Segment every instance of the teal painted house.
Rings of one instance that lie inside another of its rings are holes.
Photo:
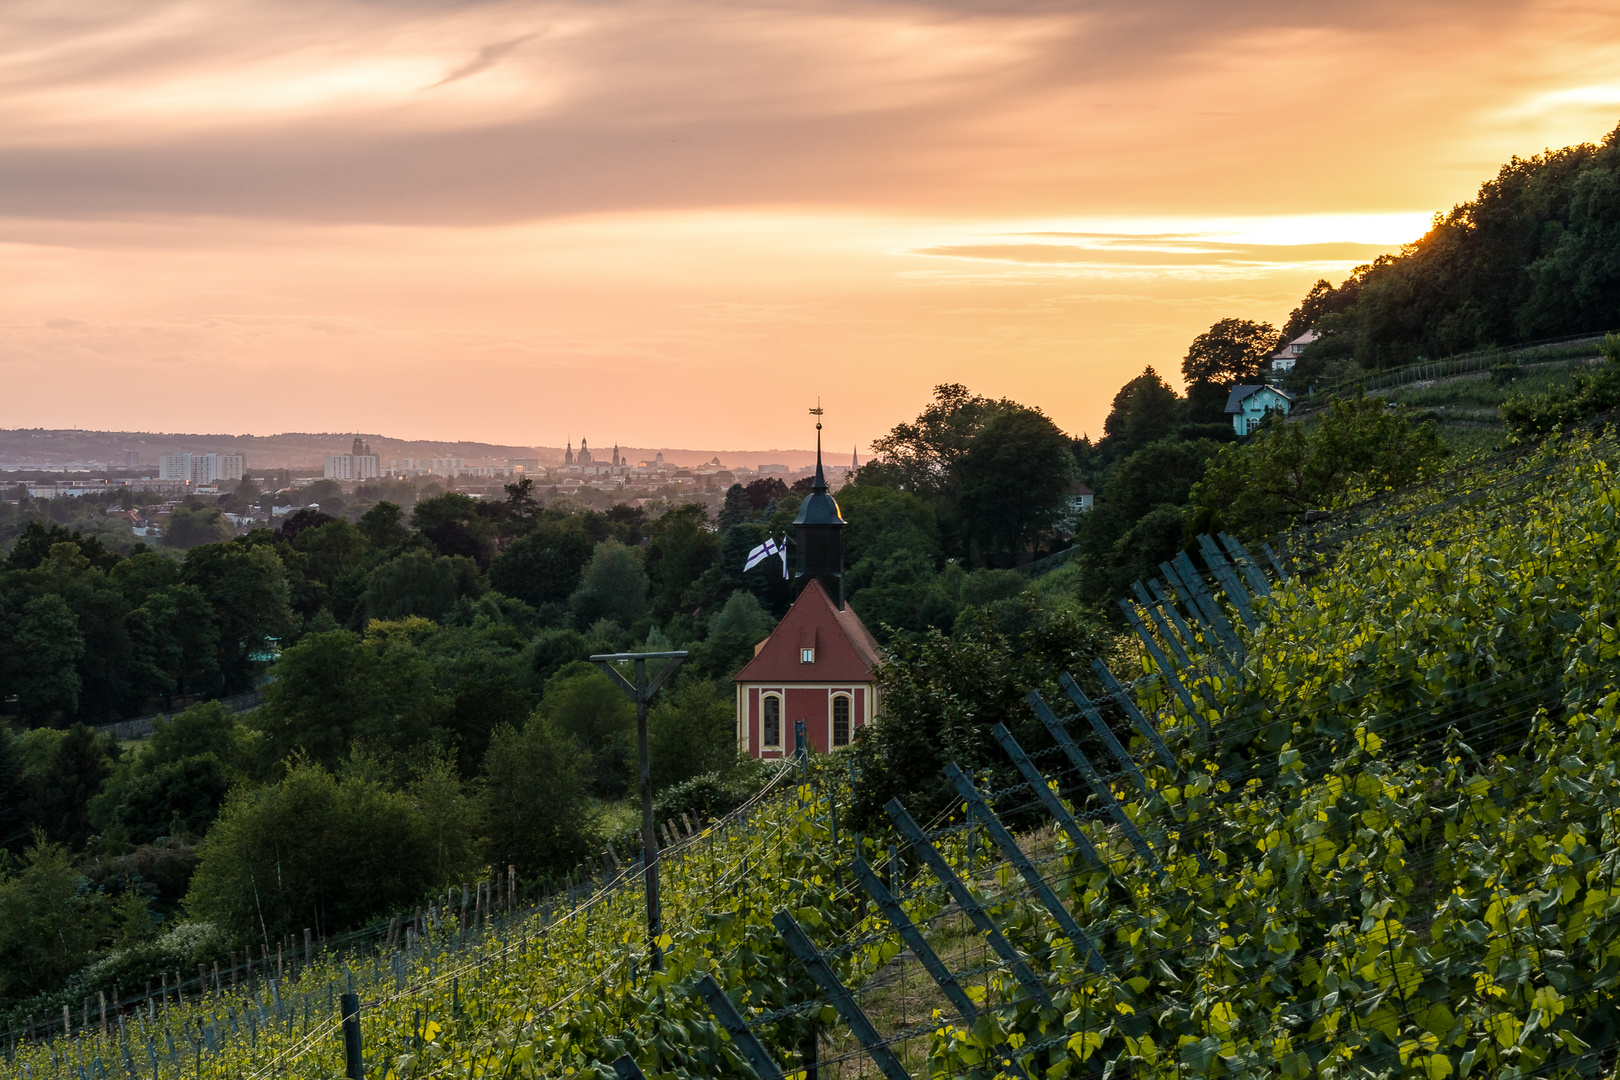
[[[1256,429],[1268,414],[1275,413],[1286,416],[1292,404],[1292,397],[1278,388],[1267,385],[1235,386],[1230,393],[1224,412],[1230,416],[1237,435],[1241,437]]]

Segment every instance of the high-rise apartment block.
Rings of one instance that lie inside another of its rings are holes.
[[[245,477],[245,456],[240,453],[218,453],[196,454],[182,452],[159,455],[159,480],[175,480],[197,484],[211,484],[219,481],[240,480]]]
[[[360,480],[377,478],[380,474],[379,457],[371,452],[369,446],[357,435],[353,441],[350,454],[325,455],[324,475],[326,479],[341,480]]]
[[[399,458],[391,459],[390,476],[419,476],[426,475],[449,478],[458,477],[470,472],[463,458],[434,457],[430,458]]]

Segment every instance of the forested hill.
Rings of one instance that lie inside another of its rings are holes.
[[[1468,201],[1436,215],[1434,226],[1416,242],[1356,270],[1337,287],[1319,281],[1294,312],[1281,333],[1286,340],[1315,328],[1327,335],[1307,350],[1306,372],[1347,357],[1364,368],[1389,367],[1475,349],[1620,328],[1620,131],[1618,127],[1597,145],[1581,144],[1509,162]]]

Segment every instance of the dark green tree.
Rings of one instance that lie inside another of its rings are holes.
[[[505,485],[506,497],[506,509],[509,517],[519,532],[527,531],[537,518],[541,506],[534,495],[534,481],[526,476],[511,484]]]
[[[383,913],[410,906],[431,888],[446,884],[443,865],[423,855],[446,847],[466,849],[471,846],[459,841],[448,846],[437,837],[407,791],[391,791],[360,772],[340,779],[315,764],[298,763],[278,782],[261,787],[236,789],[204,840],[199,863],[186,898],[186,909],[198,918],[211,920],[242,938],[276,937],[308,926],[323,936]],[[454,875],[472,870],[471,860],[449,867]]]
[[[1007,785],[1016,777],[990,731],[996,723],[1006,723],[1028,753],[1038,752],[1053,745],[1023,698],[1030,689],[1042,690],[1050,700],[1064,700],[1056,681],[1059,672],[1070,671],[1088,691],[1097,690],[1088,668],[1092,658],[1110,658],[1112,635],[1104,625],[1084,620],[1072,613],[1025,605],[1025,629],[1014,638],[998,631],[988,613],[969,632],[950,638],[939,632],[894,643],[878,676],[884,712],[874,724],[858,731],[854,752],[853,828],[885,827],[884,802],[898,796],[916,818],[926,821],[958,800],[940,775],[945,763],[954,760],[970,772],[991,768],[997,775],[991,786]]]
[[[1283,342],[1289,342],[1313,329],[1320,330],[1328,316],[1342,313],[1352,305],[1358,293],[1358,282],[1353,277],[1341,288],[1336,288],[1327,280],[1319,279],[1312,287],[1290,315],[1279,336]]]
[[[1614,329],[1620,306],[1620,131],[1617,127],[1597,145],[1582,144],[1510,161],[1479,189],[1477,197],[1436,216],[1432,229],[1398,252],[1357,268],[1335,292],[1330,310],[1319,317],[1320,327],[1331,328],[1363,368],[1388,367],[1479,348]],[[1308,358],[1325,343],[1319,342],[1305,350]]]
[[[653,613],[661,620],[666,620],[678,611],[686,608],[687,595],[698,581],[717,561],[720,553],[720,538],[710,527],[705,505],[695,503],[673,508],[652,523],[643,561],[650,582]]]
[[[587,652],[583,636],[571,627],[556,627],[542,630],[530,643],[525,652],[530,664],[531,680],[534,684],[540,685],[567,665],[586,659]]]
[[[60,988],[70,976],[84,967],[100,949],[117,940],[122,914],[107,893],[90,887],[68,851],[61,846],[37,841],[18,864],[0,865],[0,1000],[15,1001],[26,996]],[[136,903],[145,904],[132,893]]]
[[[691,680],[662,695],[653,705],[648,715],[649,761],[655,789],[661,789],[706,773],[726,773],[738,763],[735,696],[730,686],[707,680]]]
[[[405,544],[409,536],[409,532],[404,523],[403,511],[397,503],[384,500],[371,507],[359,518],[358,527],[373,550],[380,552],[391,552]]]
[[[26,818],[25,808],[28,798],[28,792],[24,782],[22,751],[9,726],[0,723],[0,849],[17,850],[29,835],[29,823]]]
[[[57,593],[43,593],[23,603],[12,626],[0,665],[6,692],[16,697],[18,713],[33,723],[59,723],[77,713],[83,681],[78,668],[85,655],[85,644],[76,615]]]
[[[25,753],[26,770],[22,778],[27,798],[25,815],[31,826],[42,831],[48,840],[77,850],[83,847],[93,831],[89,811],[90,803],[112,772],[117,752],[116,743],[77,723],[64,732],[30,732],[27,737],[32,744],[32,753]]]
[[[142,605],[126,616],[125,625],[143,675],[141,690],[171,701],[174,695],[189,696],[216,694],[220,691],[219,634],[212,607],[198,586],[177,583],[148,593]]]
[[[418,502],[412,510],[411,523],[442,556],[458,556],[471,559],[482,568],[487,568],[494,554],[494,524],[479,515],[477,502],[469,496],[454,492],[447,493]]]
[[[730,594],[722,608],[709,617],[705,639],[689,647],[691,655],[685,663],[686,670],[703,679],[722,679],[731,677],[753,656],[756,645],[768,637],[776,621],[753,594],[744,590],[736,590]]]
[[[26,522],[9,552],[6,563],[7,569],[24,570],[36,568],[48,558],[52,548],[59,544],[69,543],[77,546],[81,555],[93,566],[106,570],[118,561],[118,556],[106,550],[95,536],[87,537],[56,524],[47,525],[35,519]]]
[[[588,775],[592,792],[604,798],[619,798],[629,789],[634,751],[635,708],[623,693],[605,674],[589,663],[577,663],[564,668],[547,681],[538,714],[558,739],[573,742],[590,762]]]
[[[943,555],[935,509],[925,500],[909,492],[874,486],[849,485],[836,494],[840,509],[847,522],[843,540],[846,567],[852,567],[868,556],[884,557],[896,551],[913,551],[935,561]]]
[[[539,608],[543,605],[565,603],[579,585],[583,570],[594,550],[594,543],[578,521],[543,521],[533,532],[509,543],[489,566],[490,584],[500,592]]]
[[[163,528],[163,546],[186,550],[204,544],[228,540],[232,535],[232,530],[217,506],[200,506],[183,505],[173,508]]]
[[[291,636],[294,624],[288,602],[290,594],[285,567],[276,552],[269,545],[248,543],[249,537],[226,544],[206,544],[188,551],[182,571],[185,582],[199,588],[212,608],[219,635],[219,667],[227,692],[239,692],[252,687],[256,675],[267,661],[270,646]]]
[[[918,550],[900,549],[880,558],[875,554],[866,556],[846,578],[846,586],[850,591],[850,603],[880,643],[888,643],[896,632],[921,633],[931,628],[950,628],[958,613],[957,606],[928,558]]]
[[[1182,362],[1182,373],[1187,384],[1202,382],[1227,388],[1240,383],[1252,383],[1258,379],[1263,364],[1276,349],[1280,339],[1277,329],[1268,323],[1226,317],[1218,321],[1193,340]]]
[[[414,616],[442,622],[462,597],[476,598],[485,592],[485,582],[475,562],[463,556],[435,556],[427,551],[416,549],[406,551],[373,571],[361,601],[367,618],[388,620]]]
[[[1123,457],[1148,444],[1171,435],[1185,421],[1185,404],[1150,365],[1141,375],[1126,383],[1116,394],[1104,423],[1104,437],[1098,448],[1112,459]]]
[[[585,855],[591,844],[586,794],[590,764],[572,740],[535,716],[519,730],[504,726],[494,733],[485,762],[483,778],[484,814],[491,858],[496,865],[515,865],[525,878],[556,881]]]
[[[142,551],[121,560],[110,569],[108,576],[112,585],[120,590],[132,608],[141,606],[152,592],[180,583],[181,567],[174,559],[153,551]]]
[[[588,626],[600,619],[611,619],[625,627],[632,625],[647,612],[650,582],[637,549],[629,548],[615,540],[608,540],[598,544],[582,575],[580,585],[570,598],[570,604],[581,626]]]
[[[370,550],[370,546],[363,532],[352,523],[339,519],[300,532],[292,543],[295,549],[306,555],[304,572],[327,585],[361,566]]]
[[[727,491],[723,504],[717,519],[718,530],[723,534],[731,528],[752,520],[756,513],[748,498],[746,490],[742,484],[734,483]]]
[[[257,482],[250,477],[241,480],[228,494],[221,496],[219,501],[222,509],[234,513],[244,513],[257,504],[263,493]]]
[[[1012,408],[1003,410],[987,422],[972,443],[961,464],[960,527],[984,561],[1007,566],[1050,534],[1056,525],[1068,515],[1069,492],[1074,480],[1075,468],[1068,437],[1038,409]]]
[[[406,634],[362,638],[345,630],[311,634],[283,652],[273,669],[274,679],[266,686],[264,705],[251,716],[262,736],[260,770],[273,774],[275,765],[296,754],[334,770],[358,745],[401,774],[422,752],[446,741],[443,723],[446,704],[436,686],[433,666]]]

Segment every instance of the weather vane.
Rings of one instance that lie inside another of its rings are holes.
[[[818,431],[823,427],[820,419],[824,411],[820,405],[818,395],[818,401],[817,406],[809,409],[809,413],[817,418],[816,427]]]

